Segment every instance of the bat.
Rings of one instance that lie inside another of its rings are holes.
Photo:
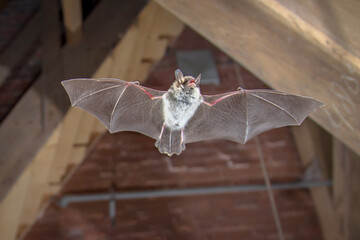
[[[103,123],[110,133],[125,131],[133,131],[141,133],[156,140],[155,145],[160,152],[168,155],[179,154],[185,149],[185,144],[200,141],[214,139],[224,139],[244,144],[255,136],[265,131],[275,128],[292,125],[300,125],[307,116],[316,109],[324,104],[312,98],[289,94],[273,90],[247,90],[239,87],[236,91],[214,95],[202,95],[199,89],[201,74],[195,78],[191,76],[185,76],[178,68],[175,72],[175,80],[167,91],[160,91],[142,86],[137,82],[129,82],[117,79],[108,78],[94,79],[73,79],[61,81],[70,99],[72,106],[86,110],[95,116]]]

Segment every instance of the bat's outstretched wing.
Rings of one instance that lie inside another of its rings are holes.
[[[190,120],[185,128],[185,132],[184,137],[185,143],[211,139],[226,139],[241,143],[245,143],[255,136],[265,131],[275,128],[291,125],[300,125],[305,118],[312,112],[323,104],[311,98],[288,94],[277,91],[269,90],[246,90],[242,89],[238,91],[216,95],[203,96],[203,102],[199,107],[194,115]]]
[[[62,81],[62,83],[69,96],[72,105],[85,110],[89,112],[99,119],[109,131],[111,133],[122,131],[133,131],[142,133],[152,138],[157,139],[160,134],[163,122],[162,106],[161,97],[165,92],[155,90],[141,86],[135,83],[114,79],[102,78],[104,79],[73,79]]]

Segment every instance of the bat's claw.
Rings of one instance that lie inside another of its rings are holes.
[[[238,91],[242,91],[245,90],[241,87],[238,87],[237,90]]]
[[[133,82],[129,82],[132,84],[140,85],[139,81],[131,81]]]

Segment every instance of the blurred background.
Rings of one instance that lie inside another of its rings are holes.
[[[297,1],[277,0],[223,0],[152,0],[0,0],[0,240],[79,239],[159,239],[222,239],[353,240],[360,239],[360,115],[360,31],[360,1],[312,0]],[[178,67],[187,75],[202,75],[201,90],[202,94],[215,94],[234,91],[240,86],[246,89],[273,89],[314,98],[325,103],[324,107],[315,112],[298,127],[286,127],[272,130],[262,134],[244,145],[224,140],[214,140],[188,144],[182,155],[169,157],[158,152],[153,139],[134,132],[108,133],[99,121],[85,111],[70,107],[70,103],[60,81],[72,78],[116,78],[128,81],[139,81],[142,85],[166,91],[174,80],[174,72]],[[266,185],[262,162],[272,184],[271,188]]]

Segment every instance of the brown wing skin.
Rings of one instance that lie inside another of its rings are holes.
[[[115,79],[69,79],[61,82],[69,96],[72,105],[85,110],[97,117],[111,133],[123,131],[135,131],[146,135],[157,140],[163,124],[162,101],[162,96],[165,92],[159,91],[121,80]]]
[[[300,125],[307,116],[316,109],[324,104],[311,98],[283,93],[278,91],[266,90],[241,90],[239,91],[210,96],[203,95],[203,102],[194,115],[189,121],[185,129],[185,143],[211,139],[225,139],[241,143],[245,143],[255,136],[265,131],[275,128],[292,125]]]

